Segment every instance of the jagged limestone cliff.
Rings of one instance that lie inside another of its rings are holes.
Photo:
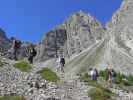
[[[62,54],[69,57],[73,55],[73,54],[77,54],[81,52],[85,49],[96,43],[98,41],[104,38],[105,32],[105,30],[101,24],[94,18],[89,15],[84,13],[85,12],[80,11],[71,16],[63,25],[61,25],[53,30],[50,31],[46,34],[41,43],[38,47],[39,47],[38,51],[39,53],[37,58],[44,61],[45,60],[55,57],[55,55],[59,55]]]

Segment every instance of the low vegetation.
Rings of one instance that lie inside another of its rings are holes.
[[[24,61],[19,61],[18,63],[14,64],[14,67],[24,72],[29,72],[32,68],[32,67],[28,62]]]
[[[4,63],[1,61],[1,57],[0,59],[0,67],[3,67]]]
[[[99,73],[98,81],[93,81],[88,73],[86,73],[82,75],[79,76],[81,76],[80,79],[86,83],[88,85],[93,87],[92,89],[88,91],[88,96],[92,97],[91,98],[91,100],[107,100],[111,98],[112,96],[116,96],[116,95],[112,93],[109,89],[103,88],[107,85],[105,85],[107,80],[108,80],[108,75],[107,70],[101,70]],[[120,87],[124,87],[122,88],[129,86],[133,86],[133,76],[131,75],[127,76],[119,72],[114,72],[113,77],[113,83],[118,86]]]
[[[118,85],[129,86],[133,86],[133,76],[131,75],[127,76],[122,73],[118,72],[114,72],[113,78],[113,82]],[[106,70],[103,70],[99,72],[99,78],[100,76],[103,80],[107,81],[108,77],[108,75]]]
[[[59,79],[59,78],[56,73],[51,70],[48,68],[44,68],[44,69],[38,72],[45,80],[53,82],[57,82]]]
[[[0,97],[0,100],[26,100],[25,97],[21,96],[3,96],[5,97]]]
[[[88,96],[92,97],[91,98],[91,100],[107,100],[111,98],[111,97],[115,95],[110,91],[108,89],[95,87],[93,88],[92,89],[88,91]]]
[[[106,100],[112,97],[113,96],[115,95],[109,90],[103,87],[102,85],[95,81],[92,81],[89,75],[87,74],[89,73],[85,73],[85,74],[81,76],[81,80],[83,81],[88,85],[94,87],[92,89],[88,91],[88,96],[92,97],[91,98],[91,100]]]
[[[0,67],[3,67],[4,64],[0,61]]]

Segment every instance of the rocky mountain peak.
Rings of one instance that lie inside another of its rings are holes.
[[[72,15],[72,17],[70,17],[67,21],[65,25],[66,25],[67,41],[67,51],[68,55],[72,55],[73,54],[78,53],[87,48],[97,41],[102,39],[104,36],[105,35],[104,32],[105,31],[104,28],[94,17],[90,16],[90,14],[87,14],[81,11],[78,12]]]
[[[81,11],[74,13],[67,21],[66,19],[65,23],[48,32],[43,39],[42,42],[39,47],[39,54],[37,58],[41,59],[46,58],[44,59],[48,58],[46,59],[56,56],[54,55],[59,55],[63,53],[63,55],[68,56],[79,53],[93,44],[97,41],[102,39],[104,37],[105,31],[102,25],[93,17],[88,14],[87,14],[82,11]]]

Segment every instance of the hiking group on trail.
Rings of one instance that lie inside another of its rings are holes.
[[[22,48],[22,42],[21,41],[14,38],[12,38],[12,45],[11,49],[12,53],[12,59],[16,60],[16,62],[19,58],[19,55]],[[37,52],[34,45],[31,43],[29,45],[25,47],[28,59],[29,63],[32,64],[33,64],[33,60],[34,58],[37,54]]]
[[[31,43],[25,46],[22,46],[23,43],[19,40],[15,39],[17,38],[12,37],[11,39],[12,41],[12,45],[10,51],[9,51],[11,54],[11,56],[12,54],[11,59],[17,60],[15,61],[19,60],[19,58],[20,52],[23,47],[25,48],[27,60],[28,60],[30,64],[33,64],[34,58],[37,54],[37,50],[35,49],[35,45],[34,45]],[[57,72],[60,71],[64,73],[64,71],[65,59],[63,55],[61,55],[57,58],[56,56],[56,61],[58,65],[57,64],[58,69],[57,67]]]
[[[113,81],[114,83],[115,72],[111,65],[108,67],[107,67],[105,71],[106,71],[106,73],[107,81],[106,79],[107,85],[108,87],[112,87]],[[91,68],[90,71],[91,80],[93,81],[97,81],[99,76],[98,70],[95,68]]]
[[[20,52],[22,43],[21,41],[14,38],[12,38],[12,47],[11,49],[13,50],[12,55],[13,53],[13,58],[14,60],[18,60],[19,56],[18,58]],[[31,43],[29,44],[25,47],[26,49],[27,54],[27,58],[30,64],[33,64],[34,58],[37,54],[37,52],[34,45]],[[56,55],[57,70],[58,73],[59,71],[64,73],[65,59],[63,55],[59,55],[58,58]],[[113,81],[114,71],[110,65],[106,70],[107,74],[108,80],[107,79],[108,86],[112,86],[111,85]],[[98,70],[95,68],[91,69],[90,68],[90,72],[91,80],[97,81],[99,76]]]

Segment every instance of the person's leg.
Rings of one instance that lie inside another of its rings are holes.
[[[95,80],[95,75],[93,75],[93,80]]]
[[[56,71],[57,70],[58,73],[60,70],[60,64],[58,64],[57,67]]]
[[[17,50],[18,49],[14,48],[13,56],[15,57],[13,57],[15,61],[16,59],[17,61]]]
[[[31,62],[33,65],[33,61],[34,57],[32,55],[31,57]]]
[[[61,64],[61,70],[64,74],[64,64]]]
[[[108,80],[108,87],[111,87],[112,85],[112,79],[110,77]]]
[[[94,80],[97,81],[97,77],[98,76],[94,75]]]
[[[33,56],[31,56],[31,62],[29,63],[33,64]]]
[[[34,63],[32,61],[32,56],[29,56],[28,60],[30,64]]]

